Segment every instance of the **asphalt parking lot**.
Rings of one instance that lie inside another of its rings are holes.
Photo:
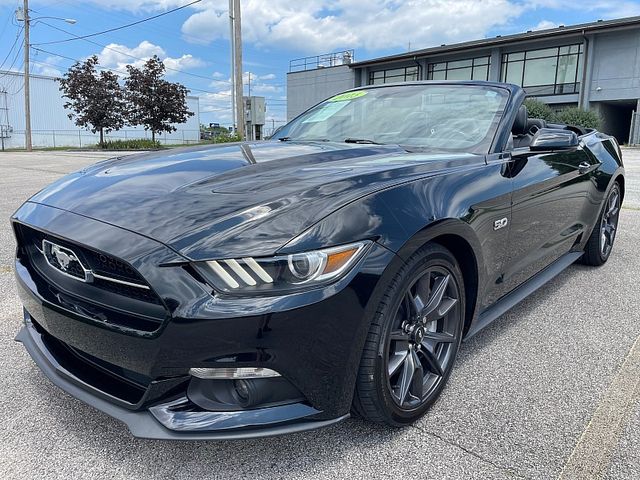
[[[627,188],[615,250],[609,262],[600,269],[574,265],[464,345],[457,366],[441,398],[416,426],[400,430],[378,427],[353,419],[323,430],[269,439],[229,442],[167,442],[132,439],[125,426],[58,390],[42,375],[21,346],[13,340],[21,325],[21,308],[15,293],[12,266],[14,243],[7,218],[26,198],[63,174],[99,159],[96,153],[0,153],[0,371],[1,385],[0,478],[87,478],[96,479],[201,478],[394,478],[529,479],[575,478],[640,479],[640,283],[640,150],[625,150]]]

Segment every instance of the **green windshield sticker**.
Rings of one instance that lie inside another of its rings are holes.
[[[368,93],[365,91],[354,91],[352,92],[348,92],[334,96],[327,101],[332,102],[336,102],[347,101],[355,99],[366,95]]]

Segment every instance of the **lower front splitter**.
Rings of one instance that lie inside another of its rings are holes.
[[[278,407],[284,409],[274,412],[263,412],[262,424],[255,425],[248,419],[259,417],[261,412],[249,410],[235,413],[241,421],[245,414],[247,421],[238,423],[241,427],[232,428],[220,421],[216,421],[216,415],[228,416],[230,412],[193,412],[199,420],[207,420],[213,425],[217,424],[223,428],[215,430],[202,430],[202,422],[194,422],[195,431],[189,431],[189,415],[172,416],[172,404],[154,406],[157,415],[161,413],[161,419],[169,425],[179,426],[179,430],[173,430],[162,425],[149,410],[132,411],[114,404],[93,394],[78,385],[72,374],[65,370],[47,350],[34,326],[27,320],[15,339],[21,342],[43,373],[58,387],[87,404],[126,424],[133,436],[142,438],[170,440],[230,440],[256,438],[274,436],[316,429],[337,423],[349,417],[349,414],[328,420],[309,420],[304,417],[320,412],[302,404]],[[284,407],[290,407],[290,417],[285,414]],[[264,421],[269,416],[279,424]]]

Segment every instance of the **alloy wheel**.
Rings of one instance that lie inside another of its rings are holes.
[[[460,336],[460,295],[454,276],[447,268],[437,266],[423,271],[413,280],[403,296],[395,314],[391,331],[387,342],[386,369],[388,387],[395,403],[403,410],[412,410],[424,404],[446,375],[453,363]]]
[[[616,188],[608,198],[602,217],[601,224],[601,236],[600,245],[601,253],[604,258],[608,257],[613,245],[616,233],[620,208],[620,193]]]

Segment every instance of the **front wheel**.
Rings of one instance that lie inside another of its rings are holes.
[[[357,380],[354,401],[354,410],[361,416],[372,421],[397,426],[409,424],[421,417],[440,394],[451,372],[460,344],[464,322],[465,303],[463,277],[454,256],[445,248],[436,244],[428,244],[413,255],[395,276],[381,302],[371,325],[363,353]]]
[[[613,248],[618,226],[619,215],[621,204],[621,193],[619,185],[616,182],[611,189],[604,203],[601,213],[585,247],[584,255],[581,260],[584,264],[595,266],[603,265],[608,259]]]

